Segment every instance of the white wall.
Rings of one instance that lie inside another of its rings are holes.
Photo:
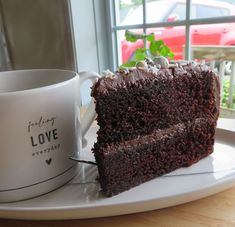
[[[72,13],[73,25],[75,40],[75,44],[76,52],[77,56],[78,70],[81,71],[87,70],[98,71],[97,47],[96,41],[95,26],[94,20],[93,0],[71,0],[71,7]]]
[[[108,53],[105,17],[104,0],[71,0],[71,7],[73,24],[75,44],[76,53],[77,57],[77,61],[78,71],[94,71],[100,73],[109,67],[108,57]],[[82,89],[82,95],[83,103],[85,104],[89,101],[90,97],[90,89],[91,83],[86,82]]]

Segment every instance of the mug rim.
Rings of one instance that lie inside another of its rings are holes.
[[[34,88],[26,89],[15,91],[11,91],[1,92],[0,90],[0,97],[3,96],[16,95],[30,93],[34,92],[38,92],[47,89],[51,89],[63,86],[69,83],[73,80],[74,80],[78,77],[78,73],[75,71],[63,69],[48,69],[44,68],[42,69],[26,69],[14,70],[2,71],[1,70],[0,75],[5,73],[9,73],[28,72],[38,72],[42,71],[53,72],[64,72],[69,73],[73,76],[70,78],[65,79],[62,81],[53,83],[48,85],[44,85],[39,87]]]

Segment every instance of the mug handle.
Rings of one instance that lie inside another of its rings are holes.
[[[80,124],[81,129],[82,141],[82,145],[84,148],[87,144],[87,142],[85,138],[84,137],[91,125],[95,119],[96,114],[95,109],[94,99],[92,98],[85,113],[84,114],[80,122],[81,122],[81,126]],[[79,74],[79,88],[82,84],[84,81],[89,80],[94,84],[100,76],[98,73],[86,71],[85,71],[77,73]]]

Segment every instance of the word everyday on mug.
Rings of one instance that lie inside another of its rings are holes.
[[[72,71],[47,69],[24,70],[0,72],[0,202],[8,202],[21,200],[31,198],[51,191],[61,186],[69,181],[76,175],[78,166],[77,163],[68,158],[75,155],[81,151],[81,140],[92,123],[95,117],[94,104],[92,100],[82,120],[80,118],[81,96],[80,86],[86,80],[90,80],[94,83],[100,75],[89,72],[82,72],[78,74]]]

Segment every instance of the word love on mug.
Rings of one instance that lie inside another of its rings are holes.
[[[56,117],[44,118],[41,116],[38,121],[29,121],[27,128],[29,133],[31,134],[30,137],[30,139],[32,147],[36,147],[40,145],[46,144],[54,141],[58,139],[58,131],[55,127],[55,123]],[[32,135],[33,131],[37,130],[39,128],[44,128],[48,129],[44,132],[39,133],[35,135]]]
[[[58,138],[58,134],[57,129],[52,129],[54,130],[46,131],[45,133],[41,133],[36,136],[36,138],[32,136],[30,137],[31,141],[31,145],[34,147],[50,142],[54,140],[57,140]]]

